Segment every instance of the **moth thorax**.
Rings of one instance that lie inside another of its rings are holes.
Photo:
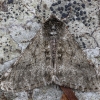
[[[54,31],[53,31],[49,33],[52,35],[56,35],[58,33]]]
[[[51,28],[51,30],[50,34],[53,35],[57,34],[55,25],[54,24]]]

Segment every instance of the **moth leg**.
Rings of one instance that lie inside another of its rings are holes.
[[[27,91],[28,100],[33,100],[33,90],[27,90],[26,93]]]
[[[4,93],[3,93],[0,98],[2,98],[0,100],[7,100],[7,99]]]

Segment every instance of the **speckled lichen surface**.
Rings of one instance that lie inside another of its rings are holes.
[[[100,1],[98,0],[0,0],[0,75],[1,75],[6,71],[8,70],[10,65],[16,60],[15,58],[20,56],[21,52],[23,52],[26,47],[34,36],[37,33],[41,26],[41,23],[43,23],[53,14],[58,18],[66,23],[66,26],[70,32],[70,33],[74,35],[76,40],[79,44],[80,46],[87,54],[88,59],[92,60],[96,67],[97,74],[100,75]],[[44,86],[43,88],[35,89],[33,91],[33,99],[36,100],[57,100],[61,97],[61,93],[60,89],[56,88],[53,87],[53,86],[49,86],[44,89]],[[76,95],[78,96],[79,100],[100,100],[100,94],[98,93],[85,93],[77,92],[76,90]],[[15,100],[28,100],[27,93],[25,92],[14,94],[4,92],[4,96],[10,100],[14,99]],[[3,91],[1,91],[0,94],[0,99],[3,98]],[[53,91],[51,95],[50,92]],[[45,93],[42,91],[46,91]],[[57,94],[57,99],[56,97]]]

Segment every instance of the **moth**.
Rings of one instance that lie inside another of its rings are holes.
[[[95,67],[93,63],[87,60],[87,56],[86,55],[82,50],[79,45],[75,40],[73,35],[71,35],[66,27],[65,23],[54,16],[51,16],[49,19],[44,22],[41,29],[40,30],[31,41],[31,42],[27,47],[24,52],[18,60],[18,61],[11,66],[12,69],[10,73],[7,77],[3,78],[2,77],[2,82],[7,86],[7,90],[9,91],[13,89],[13,91],[17,92],[27,90],[33,89],[39,87],[46,86],[44,85],[56,84],[56,85],[69,87],[76,90],[83,91],[99,91],[100,89],[100,80],[96,73]]]

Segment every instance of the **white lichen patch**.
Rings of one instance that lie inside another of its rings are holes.
[[[93,64],[94,63],[95,64],[95,68],[98,76],[99,74],[100,76],[100,48],[98,47],[94,48],[96,49],[87,49],[83,51],[86,52],[87,56],[87,58],[91,60]]]
[[[62,92],[58,86],[50,85],[52,86],[48,86],[47,88],[47,86],[40,88],[34,89],[33,92],[33,100],[60,100],[61,97],[60,97],[62,94]]]
[[[16,98],[12,100],[28,100],[27,93],[25,92],[18,92],[20,93],[16,93]]]
[[[15,43],[19,43],[17,44],[23,49],[21,50],[25,49],[30,42],[30,41],[39,30],[40,29],[40,25],[32,20],[28,20],[26,23],[19,25],[14,25],[9,28],[9,33],[10,31],[11,37],[17,42]]]
[[[78,91],[76,94],[78,98],[81,98],[78,100],[99,100],[100,98],[100,94],[98,93],[93,93],[95,92],[89,93],[91,92],[85,93],[80,93],[82,92],[78,93]]]
[[[19,56],[21,52],[20,53],[20,48],[19,48],[17,43],[9,36],[11,35],[7,35],[7,33],[6,29],[0,29],[0,63],[3,64],[3,63],[13,59]]]
[[[79,43],[81,48],[86,49],[95,49],[98,45],[98,44],[94,37],[92,37],[89,33],[85,33],[85,34],[78,36],[74,36],[76,37],[76,41]]]

